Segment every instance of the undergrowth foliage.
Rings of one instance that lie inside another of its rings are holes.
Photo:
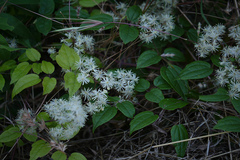
[[[158,132],[168,134],[158,126],[165,112],[171,113],[184,112],[189,113],[186,108],[192,108],[199,102],[207,104],[223,102],[230,103],[239,114],[240,112],[240,74],[239,70],[240,58],[240,27],[237,22],[225,24],[220,20],[208,21],[203,12],[203,2],[188,2],[184,3],[176,0],[150,0],[142,1],[88,0],[67,1],[45,0],[9,0],[0,2],[0,68],[1,112],[1,124],[0,146],[2,150],[1,160],[15,155],[15,148],[31,144],[31,150],[22,157],[33,160],[42,157],[50,157],[55,160],[64,159],[72,160],[77,159],[82,160],[87,159],[81,150],[72,153],[68,151],[69,143],[75,140],[91,125],[92,134],[105,125],[116,120],[127,124],[127,128],[111,128],[117,133],[123,130],[131,136],[135,133],[139,133],[151,124]],[[175,153],[177,157],[189,158],[188,142],[190,137],[189,126],[182,121],[176,122],[172,121],[168,125],[170,136],[175,148]],[[240,132],[240,120],[238,116],[229,116],[219,109],[218,123],[210,128],[234,132]],[[181,11],[188,4],[194,3],[198,4],[201,11],[200,18],[192,24],[193,18],[187,16]],[[144,105],[144,103],[157,107],[158,111]],[[225,9],[228,14],[233,11]],[[146,149],[157,148],[157,145]]]

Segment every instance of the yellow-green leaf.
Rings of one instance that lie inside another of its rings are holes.
[[[21,136],[22,133],[20,131],[18,127],[12,127],[2,133],[0,136],[0,142],[9,142],[16,139]]]
[[[36,142],[32,144],[32,148],[30,152],[30,160],[35,160],[40,157],[42,157],[49,153],[50,149],[51,151],[51,146],[43,140],[40,140],[36,141]]]
[[[65,87],[67,90],[68,88],[69,95],[70,97],[73,96],[76,91],[81,87],[81,82],[80,84],[77,80],[77,76],[72,72],[68,72],[64,75]]]
[[[60,151],[57,151],[53,153],[51,157],[53,160],[66,160],[67,158],[66,154]]]
[[[57,82],[55,78],[44,77],[43,82],[42,80],[43,90],[43,95],[47,94],[51,92],[52,92],[52,91],[55,87]]]
[[[14,70],[11,77],[11,81],[10,84],[12,84],[19,80],[19,79],[25,75],[30,71],[31,67],[31,65],[27,62],[23,62],[19,64],[18,64],[16,68]]]
[[[76,65],[75,65],[78,60],[79,62],[80,57],[79,56],[74,50],[74,49],[69,47],[64,44],[63,44],[60,50],[59,51],[59,55],[56,56],[56,60],[59,66],[63,68],[64,69],[77,69]]]
[[[26,50],[26,54],[29,59],[34,62],[37,61],[39,61],[41,57],[41,55],[36,49],[32,48]]]
[[[12,92],[12,98],[17,94],[21,92],[23,90],[34,85],[38,84],[41,80],[38,75],[34,74],[30,74],[26,75],[20,78],[15,85]]]
[[[44,73],[48,74],[52,74],[53,73],[55,69],[54,65],[50,62],[44,61],[42,61],[41,69]]]
[[[32,65],[32,69],[34,73],[38,74],[42,72],[41,65],[41,63],[33,63]]]

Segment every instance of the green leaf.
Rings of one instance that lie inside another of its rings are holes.
[[[40,4],[39,13],[45,15],[49,15],[53,13],[55,6],[54,0],[40,0]]]
[[[37,61],[39,61],[41,57],[41,55],[36,49],[32,48],[26,50],[26,54],[29,59],[34,62]]]
[[[139,36],[139,32],[137,28],[135,27],[134,27],[127,25],[120,25],[119,32],[120,37],[123,41],[125,45],[126,44],[132,41],[133,41]]]
[[[163,90],[167,90],[173,88],[162,78],[161,74],[160,76],[156,77],[153,82],[154,85],[159,88]]]
[[[231,103],[232,103],[235,109],[239,114],[240,112],[240,99],[233,99],[235,98],[231,99]]]
[[[179,78],[179,73],[180,73],[182,69],[180,67],[173,65],[172,65],[167,68],[166,67],[162,67],[160,71],[162,76],[175,91],[186,100],[187,99],[186,95],[188,94],[188,81],[184,80],[178,80]]]
[[[158,115],[154,115],[154,113],[150,111],[146,111],[142,112],[136,115],[132,121],[130,123],[130,135],[135,131],[136,131],[145,127],[151,124],[157,120],[158,119]]]
[[[50,62],[42,61],[41,69],[44,73],[48,74],[52,74],[53,73],[55,69],[54,65]]]
[[[69,95],[70,97],[74,95],[77,90],[81,87],[81,82],[80,84],[77,80],[77,76],[72,72],[68,72],[64,75],[64,79],[65,83],[64,85],[67,90],[68,88]]]
[[[7,30],[11,31],[15,28],[7,23],[8,19],[3,17],[1,17],[0,25],[0,29],[3,30]]]
[[[221,62],[220,57],[220,55],[212,55],[211,58],[212,63],[216,66],[219,67],[221,67],[220,62]]]
[[[41,65],[43,64],[39,63],[33,63],[32,65],[32,69],[34,73],[38,74],[42,72]]]
[[[184,80],[193,79],[199,79],[204,78],[210,75],[211,73],[212,75],[213,70],[210,65],[209,63],[202,61],[195,61],[191,63],[186,66],[180,73],[180,79]]]
[[[0,72],[3,72],[11,69],[15,67],[16,65],[16,61],[14,60],[9,60],[5,62],[0,66]]]
[[[164,54],[174,54],[174,56],[172,57],[167,57],[166,59],[170,61],[181,62],[185,62],[186,60],[183,53],[177,49],[175,48],[167,48],[164,50]]]
[[[59,151],[55,151],[52,155],[51,158],[54,160],[66,160],[67,159],[67,155],[63,152]]]
[[[172,142],[178,141],[186,139],[188,139],[188,133],[185,127],[181,124],[177,125],[176,125],[172,127],[171,132],[171,136]],[[180,157],[184,157],[185,153],[187,148],[188,142],[183,142],[175,144],[174,144],[176,152],[177,152],[177,156]]]
[[[240,118],[232,116],[228,116],[218,121],[217,125],[215,125],[213,129],[218,129],[226,131],[236,132],[240,132]]]
[[[85,7],[93,7],[97,5],[102,2],[107,1],[105,0],[79,0],[79,2],[80,6]]]
[[[128,101],[125,101],[121,103],[117,103],[117,107],[126,117],[133,118],[133,117],[135,113],[135,109],[132,103]]]
[[[38,138],[37,132],[35,130],[35,132],[30,134],[26,133],[23,134],[24,138],[25,138],[29,141],[31,142],[35,142]]]
[[[31,67],[31,65],[27,62],[23,62],[19,64],[18,64],[16,68],[14,70],[11,76],[11,80],[10,84],[12,84],[19,80],[19,79],[25,75],[30,71]]]
[[[4,37],[4,35],[3,37],[0,33],[0,44],[3,45],[8,46],[8,43]],[[1,22],[0,21],[0,23],[1,23]]]
[[[87,160],[85,156],[80,153],[75,152],[73,153],[72,153],[68,159],[69,160]]]
[[[157,88],[153,88],[151,91],[145,94],[145,98],[149,101],[153,102],[158,103],[165,98],[164,97],[164,96],[161,90]]]
[[[137,61],[137,67],[136,67],[137,69],[142,68],[144,68],[154,64],[156,64],[161,60],[161,56],[158,55],[157,52],[150,50],[143,52],[139,57]]]
[[[177,25],[175,26],[174,30],[171,31],[171,34],[176,35],[176,36],[173,36],[171,35],[171,39],[173,41],[180,38],[179,37],[181,37],[184,34],[184,29],[178,26]],[[176,37],[176,36],[179,36],[179,37]]]
[[[161,100],[159,103],[159,107],[160,107],[166,110],[174,110],[178,108],[182,108],[188,104],[188,102],[183,101],[172,98],[168,98]]]
[[[59,51],[59,55],[56,56],[56,60],[59,66],[63,68],[64,69],[73,69],[73,70],[77,69],[76,65],[75,65],[77,61],[81,60],[80,59],[79,55],[74,51],[74,49],[69,47],[64,44],[63,44]]]
[[[12,127],[2,133],[0,136],[0,142],[9,142],[15,140],[22,135],[22,134],[19,129],[18,127]]]
[[[138,22],[138,19],[142,13],[142,11],[139,6],[134,5],[134,6],[129,7],[126,12],[127,19],[130,21],[134,22]]]
[[[105,107],[104,110],[96,113],[92,116],[93,126],[93,133],[97,127],[111,120],[117,113],[117,109],[114,107]]]
[[[42,80],[43,90],[43,95],[48,94],[51,92],[52,92],[52,91],[55,87],[57,83],[57,80],[54,78],[44,77],[43,82]]]
[[[116,96],[114,97],[110,96],[109,95],[107,100],[112,102],[116,102],[120,100],[120,98]]]
[[[42,157],[49,153],[51,149],[51,146],[43,140],[39,140],[37,141],[32,144],[32,148],[30,152],[30,160],[35,160],[39,158],[40,157]]]
[[[21,92],[23,90],[34,85],[39,84],[37,83],[41,82],[41,80],[38,75],[34,74],[30,74],[26,75],[20,78],[15,85],[12,92],[12,98],[17,94]]]
[[[5,84],[5,80],[3,76],[2,75],[1,73],[0,76],[0,90],[3,91],[3,88]]]
[[[188,37],[191,41],[196,42],[198,41],[198,37],[197,30],[196,30],[192,28],[191,28],[187,31],[187,35]]]
[[[41,17],[40,17],[36,19],[36,23],[35,24],[38,31],[46,36],[51,30],[52,26],[52,21],[48,19]]]
[[[9,14],[5,13],[1,12],[3,13],[0,13],[0,19],[7,19],[7,21],[8,25],[13,26],[11,27],[9,28],[14,30],[11,31],[15,34],[22,37],[23,38],[27,38],[27,39],[32,37],[32,35],[28,28],[19,20],[15,17]],[[12,28],[13,27],[14,27],[14,29]]]
[[[150,86],[150,82],[146,80],[141,78],[140,80],[139,78],[139,80],[136,86],[135,85],[135,90],[139,92],[143,92],[149,88]]]
[[[215,94],[211,95],[203,95],[199,96],[199,99],[203,101],[215,102],[224,101],[229,99],[228,92],[227,90],[223,88],[219,88]]]

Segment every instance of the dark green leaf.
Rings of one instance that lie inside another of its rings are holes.
[[[145,94],[145,98],[149,101],[153,102],[158,103],[165,98],[164,97],[164,96],[161,90],[157,88],[153,88],[151,91]]]
[[[188,104],[188,102],[183,101],[172,98],[168,98],[161,100],[159,103],[159,107],[160,107],[166,110],[174,110],[178,108],[182,108]]]
[[[127,25],[120,25],[119,32],[120,37],[123,41],[125,45],[126,44],[133,41],[138,37],[139,33],[138,29],[136,27],[132,27]]]
[[[224,101],[229,99],[228,92],[227,90],[223,88],[219,88],[215,94],[211,95],[203,95],[199,96],[199,99],[203,101],[215,102]]]
[[[181,124],[177,125],[176,125],[172,127],[171,132],[171,138],[173,142],[182,140],[187,139],[188,139],[188,133],[185,127]],[[180,143],[174,144],[176,152],[177,152],[177,156],[180,157],[184,157],[187,147],[188,142],[182,142]]]
[[[97,5],[102,2],[107,1],[105,0],[79,0],[79,2],[80,6],[85,7],[93,7]]]
[[[227,116],[229,117],[226,117],[218,121],[217,125],[214,126],[214,129],[218,129],[226,131],[236,132],[240,132],[240,118],[232,116]]]
[[[194,42],[197,42],[198,41],[198,37],[197,30],[196,30],[192,28],[187,31],[187,35],[190,40]]]
[[[135,131],[136,131],[145,127],[151,124],[157,120],[158,119],[158,115],[154,115],[154,113],[150,111],[146,111],[142,112],[136,115],[132,121],[130,123],[130,135]]]
[[[161,74],[160,76],[156,77],[154,80],[153,84],[157,87],[163,90],[167,90],[173,88],[162,78]]]
[[[126,15],[128,20],[133,22],[137,22],[139,17],[142,13],[142,11],[139,6],[134,5],[134,6],[129,7],[126,12]]]
[[[117,107],[126,117],[133,118],[133,116],[135,113],[135,109],[132,103],[128,101],[124,101],[124,102],[119,103],[118,102]]]
[[[221,62],[220,57],[220,55],[212,55],[211,58],[212,63],[216,66],[219,67],[221,67],[220,62]]]
[[[96,113],[92,116],[93,126],[93,133],[97,127],[111,120],[117,113],[117,109],[114,107],[105,107],[104,110]]]
[[[149,88],[150,86],[150,82],[144,79],[139,79],[138,83],[135,87],[135,90],[139,92],[143,92]]]
[[[154,64],[156,64],[161,60],[161,56],[158,55],[157,52],[150,50],[143,52],[139,57],[137,61],[137,67],[136,67],[137,69],[142,68],[144,68]]]
[[[2,91],[4,90],[2,90],[5,84],[5,80],[3,76],[2,75],[1,73],[0,75],[0,90]]]
[[[209,63],[202,61],[195,61],[189,64],[181,71],[180,75],[180,79],[184,80],[193,79],[199,79],[204,78],[210,75],[213,71],[213,70],[210,65]]]
[[[184,33],[184,29],[176,25],[174,29],[175,30],[170,31],[172,32],[170,33],[174,35],[171,35],[171,40],[173,41],[177,39],[183,35]],[[175,35],[177,36],[172,36]]]
[[[40,4],[39,13],[45,15],[49,15],[53,13],[55,6],[54,0],[40,0]]]
[[[16,61],[14,60],[9,60],[5,62],[0,66],[0,72],[3,72],[11,69],[15,67],[16,65]]]
[[[26,26],[19,20],[15,17],[9,14],[3,13],[4,12],[0,13],[0,19],[2,19],[3,18],[9,20],[7,21],[8,25],[9,25],[13,27],[15,28],[11,31],[15,34],[22,37],[23,38],[31,38],[32,35]]]
[[[240,99],[233,99],[235,98],[231,99],[231,103],[232,103],[236,111],[237,110],[239,114],[240,112]]]
[[[161,68],[161,72],[160,70],[162,76],[175,91],[186,100],[187,99],[186,95],[188,94],[188,81],[184,80],[177,80],[179,79],[179,75],[181,71],[181,68],[177,66],[173,65],[169,66],[168,68],[164,67]]]
[[[38,31],[46,36],[51,30],[52,26],[52,21],[48,19],[41,17],[40,17],[36,19],[36,23],[35,24]]]
[[[164,54],[174,54],[174,56],[172,57],[168,57],[165,59],[171,60],[169,61],[181,62],[185,62],[186,60],[183,53],[177,49],[175,48],[168,48],[164,50]]]

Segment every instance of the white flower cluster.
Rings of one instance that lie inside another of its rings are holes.
[[[239,72],[240,66],[240,49],[239,45],[240,41],[240,32],[239,34],[240,29],[238,25],[233,27],[229,28],[229,32],[231,32],[227,35],[231,38],[235,39],[235,40],[237,44],[236,46],[225,46],[221,51],[220,64],[221,66],[216,72],[216,73],[215,77],[217,81],[217,85],[228,88],[228,93],[231,98],[235,98],[236,99],[240,98],[240,70]],[[215,52],[219,47],[220,49],[220,44],[223,40],[220,36],[224,34],[225,33],[224,28],[225,30],[225,26],[219,24],[215,26],[208,26],[203,29],[203,32],[199,39],[199,43],[195,45],[196,48],[199,56],[202,57],[206,57],[210,53]]]
[[[223,47],[221,60],[220,65],[223,66],[219,68],[216,72],[216,77],[218,84],[219,85],[223,87],[226,86],[228,87],[228,92],[230,97],[233,98],[238,99],[240,96],[240,73],[239,69],[240,63],[240,50],[239,46],[229,46],[224,48]]]
[[[15,38],[9,39],[11,38],[6,38],[6,42],[7,41],[10,48],[17,48],[18,46]]]
[[[223,41],[221,37],[225,32],[225,26],[220,24],[219,24],[215,26],[207,26],[202,30],[202,34],[200,35],[199,40],[197,44],[195,44],[195,47],[197,51],[198,56],[203,58],[207,56],[211,53],[215,52],[220,46],[220,43]]]
[[[233,26],[229,28],[229,32],[230,32],[228,35],[229,37],[234,39],[237,43],[237,45],[240,45],[240,26],[238,25],[234,26]]]
[[[67,139],[72,138],[72,135],[85,125],[85,122],[88,116],[82,104],[81,97],[79,96],[73,96],[68,100],[60,99],[56,99],[52,100],[49,104],[44,104],[44,108],[49,115],[61,125],[62,126],[54,127],[56,128],[51,128],[49,133],[55,138],[60,139]]]
[[[16,121],[18,125],[20,130],[22,130],[26,129],[26,133],[33,134],[35,131],[36,133],[37,125],[37,124],[32,112],[29,108],[28,110],[26,109],[21,109],[18,111],[18,115],[15,121]]]
[[[65,34],[66,37],[67,35],[67,39],[62,38],[61,41],[61,42],[65,43],[68,47],[69,46],[73,47],[76,52],[80,55],[84,53],[86,52],[84,51],[89,51],[89,53],[93,53],[94,47],[94,41],[95,41],[92,36],[88,35],[84,35],[79,32],[75,31],[71,31]]]
[[[107,72],[99,69],[96,64],[93,58],[85,56],[81,56],[81,57],[78,63],[77,61],[77,65],[79,72],[76,80],[84,85],[90,83],[91,79],[93,82],[93,78],[97,81],[99,81],[101,86],[104,90],[96,89],[93,90],[89,88],[82,89],[80,95],[82,95],[84,99],[88,102],[86,105],[87,111],[91,114],[98,112],[104,109],[104,108],[107,104],[107,94],[109,90],[114,89],[124,96],[123,97],[125,98],[131,98],[134,92],[134,87],[136,83],[137,83],[139,78],[132,71],[128,71],[124,69],[119,69],[115,71],[109,71]]]
[[[125,16],[128,6],[127,4],[120,2],[121,3],[116,2],[116,8],[117,14],[115,11],[115,13],[111,11],[104,11],[104,13],[109,15],[113,17],[113,21],[116,22],[120,20],[121,18]]]
[[[177,1],[176,0],[174,1],[158,0],[151,5],[143,15],[141,15],[139,21],[140,21],[141,31],[139,38],[145,42],[148,43],[152,42],[153,39],[159,37],[163,39],[167,39],[168,38],[168,34],[167,33],[171,32],[175,27],[174,21],[174,17],[171,15],[172,7],[176,6]],[[143,10],[146,4],[144,3],[139,7]]]

